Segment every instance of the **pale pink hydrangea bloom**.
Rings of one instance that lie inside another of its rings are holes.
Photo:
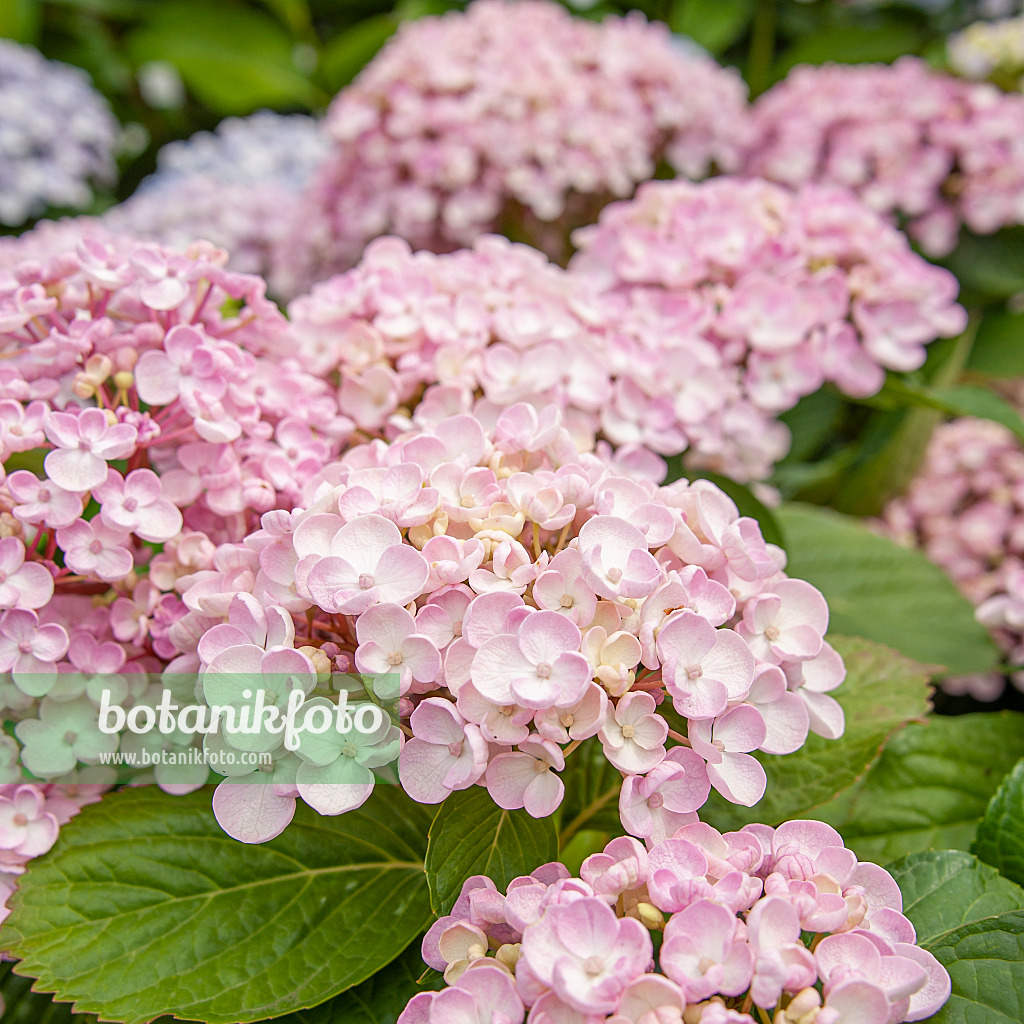
[[[988,420],[961,418],[935,428],[920,470],[905,494],[888,503],[875,527],[896,541],[919,548],[954,580],[958,587],[975,606],[978,620],[991,630],[1009,665],[1024,665],[1024,449],[1007,428]],[[968,693],[981,700],[994,700],[1004,691],[1004,678],[994,672],[939,680],[944,690],[953,694]],[[1017,688],[1024,686],[1024,673],[1009,674]],[[1010,395],[1019,403],[1019,393]]]
[[[354,264],[366,242],[385,233],[407,238],[415,247],[446,251],[470,244],[480,234],[495,231],[528,239],[558,259],[564,254],[570,229],[591,220],[605,201],[628,195],[666,161],[680,173],[696,179],[716,169],[734,170],[745,142],[746,90],[740,76],[674,39],[662,24],[646,22],[639,14],[595,22],[572,17],[562,6],[542,0],[476,0],[466,10],[406,23],[330,107],[324,129],[334,144],[309,186],[291,244],[285,246],[280,263],[295,274],[324,276]]]
[[[766,403],[744,390],[743,343],[713,337],[714,288],[690,289],[679,297],[604,288],[606,283],[563,271],[534,250],[496,236],[484,236],[469,249],[442,255],[412,251],[397,238],[374,240],[355,269],[320,283],[289,305],[294,350],[312,370],[339,384],[340,403],[363,432],[389,437],[415,423],[427,426],[452,413],[474,411],[483,422],[492,422],[501,410],[518,403],[560,406],[576,447],[587,452],[606,439],[633,459],[642,447],[666,455],[683,454],[738,479],[763,478],[788,447],[788,432],[773,416],[788,403]],[[573,498],[555,505],[552,481],[523,475],[506,484],[507,502],[546,529],[558,528],[573,516]],[[440,473],[433,484],[457,500],[459,520],[466,521],[492,500],[493,481],[484,469],[468,477]],[[609,494],[608,505],[627,505],[642,518],[643,495]],[[821,255],[806,245],[806,259],[840,259],[836,246],[823,243]],[[914,294],[911,312],[926,306],[929,295]],[[829,323],[846,314],[842,303],[826,316]],[[767,239],[759,256],[762,264],[772,259]],[[692,227],[708,246],[702,225]]]
[[[824,639],[828,610],[816,589],[781,572],[782,557],[719,489],[704,480],[662,486],[574,448],[557,407],[515,405],[486,421],[465,413],[355,448],[308,479],[301,504],[290,512],[269,512],[244,542],[222,545],[179,585],[187,612],[167,632],[186,662],[205,674],[301,650],[322,672],[355,667],[368,676],[395,678],[404,733],[380,737],[369,756],[376,759],[395,740],[400,780],[415,800],[438,804],[451,792],[484,785],[500,807],[550,815],[563,799],[562,771],[581,743],[606,756],[624,775],[619,806],[626,831],[653,843],[692,823],[714,785],[727,799],[750,805],[762,797],[767,777],[751,753],[765,744],[789,752],[801,746],[811,728],[833,737],[842,732],[842,707],[827,693],[843,680],[842,661]],[[276,835],[289,809],[228,779],[218,800],[218,818],[248,842]],[[160,613],[158,606],[115,608],[126,637]],[[282,764],[279,800],[290,800],[287,752],[268,737]],[[663,712],[670,699],[689,736],[671,730]],[[453,569],[466,552],[475,568]],[[744,633],[745,615],[757,628]]]
[[[950,976],[932,954],[917,946],[913,925],[902,913],[902,896],[893,878],[879,866],[857,861],[830,825],[798,820],[774,829],[759,824],[725,835],[697,822],[645,848],[634,840],[619,837],[585,860],[576,879],[560,865],[543,865],[531,875],[512,880],[503,896],[487,877],[468,878],[450,914],[434,923],[422,943],[425,963],[444,974],[449,988],[415,995],[399,1019],[399,1024],[507,1021],[552,1024],[650,1024],[693,1020],[705,1024],[750,1024],[746,1007],[779,1024],[819,1021],[876,1024],[923,1020],[937,1011],[951,995]],[[827,920],[808,918],[808,907],[832,900],[840,905]],[[664,928],[664,937],[655,962],[650,931]],[[455,1007],[466,1016],[443,1016]]]
[[[745,172],[793,186],[809,182],[840,185],[854,189],[874,211],[906,220],[911,235],[933,256],[945,255],[955,246],[961,224],[978,234],[990,234],[999,228],[1024,222],[1024,96],[1001,93],[994,85],[964,81],[932,69],[921,59],[906,55],[891,65],[875,64],[801,65],[757,100],[752,109],[753,142],[743,164]]]
[[[719,178],[697,185],[682,181],[644,183],[632,200],[606,206],[598,222],[573,233],[578,249],[569,270],[629,302],[634,310],[647,308],[663,339],[656,348],[670,349],[676,336],[699,339],[705,368],[717,361],[735,372],[739,393],[709,410],[702,406],[714,392],[684,364],[681,374],[697,392],[690,412],[698,420],[717,410],[723,427],[718,460],[733,443],[762,429],[758,416],[779,414],[829,381],[854,397],[873,395],[883,384],[886,369],[909,371],[923,364],[926,344],[964,330],[967,313],[955,302],[958,285],[951,272],[930,265],[911,249],[905,237],[852,193],[834,185],[805,184],[794,191],[765,181]],[[720,465],[708,443],[691,456],[700,464]],[[675,407],[685,430],[691,395],[687,390]],[[656,398],[658,392],[647,386],[638,401]]]
[[[0,923],[8,916],[7,899],[16,887],[18,878],[32,859],[49,851],[57,839],[60,827],[76,815],[82,807],[99,799],[106,786],[77,784],[59,785],[5,781],[0,784]]]
[[[241,541],[259,526],[261,514],[295,506],[307,480],[338,456],[352,429],[329,385],[288,355],[287,320],[266,297],[262,279],[225,270],[226,253],[200,241],[181,251],[126,240],[86,220],[45,228],[3,246],[0,277],[0,459],[28,452],[38,470],[19,469],[0,481],[0,661],[7,678],[0,686],[0,710],[15,723],[22,761],[38,778],[59,779],[82,765],[101,782],[113,781],[114,771],[99,762],[110,746],[144,741],[98,733],[96,710],[104,678],[117,701],[154,704],[160,696],[145,674],[198,669],[197,643],[227,613],[235,593],[250,594],[254,572],[226,541]],[[307,656],[292,650],[295,629],[287,611],[288,629],[248,643],[283,648],[309,668]],[[179,783],[191,788],[205,781],[203,766],[188,779]],[[156,781],[169,787],[180,784],[157,768]]]

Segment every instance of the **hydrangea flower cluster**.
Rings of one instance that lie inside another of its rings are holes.
[[[388,435],[407,426],[417,407],[467,411],[479,397],[490,410],[525,401],[539,408],[556,402],[580,450],[593,450],[597,436],[619,445],[641,445],[666,456],[689,450],[689,459],[742,480],[764,478],[788,447],[788,431],[742,394],[739,369],[711,338],[700,338],[697,328],[713,315],[714,296],[694,293],[679,301],[601,292],[590,283],[549,263],[541,253],[497,236],[483,236],[469,249],[450,254],[411,253],[406,242],[392,238],[372,242],[357,268],[319,284],[288,307],[296,350],[309,368],[339,381],[342,406],[364,432]]]
[[[0,106],[4,111],[0,126],[0,224],[19,225],[50,207],[85,208],[93,198],[91,184],[111,184],[115,175],[114,152],[120,137],[119,127],[105,99],[93,88],[87,73],[76,67],[46,60],[36,49],[0,38]]]
[[[990,629],[1010,664],[1024,666],[1024,449],[1007,428],[988,420],[961,418],[935,428],[922,467],[906,494],[888,503],[878,529],[900,542],[919,547],[950,576],[977,607],[977,619]],[[997,699],[1004,687],[1004,677],[995,672],[941,680],[942,688],[954,694],[968,692],[980,700]],[[1010,674],[1016,685],[1024,689],[1024,671]]]
[[[102,220],[112,232],[183,248],[199,237],[207,239],[230,252],[230,270],[265,275],[272,273],[272,254],[285,239],[295,219],[298,196],[312,170],[325,155],[327,144],[318,122],[309,117],[261,111],[246,118],[226,118],[214,132],[200,132],[190,138],[169,143],[157,154],[158,172],[143,181],[136,193],[126,202],[108,212]],[[280,294],[274,279],[269,280],[272,292]]]
[[[599,222],[573,234],[579,249],[569,268],[631,298],[634,305],[659,310],[666,363],[659,364],[655,378],[676,355],[677,338],[693,338],[739,370],[744,397],[755,407],[773,414],[787,409],[829,380],[852,396],[869,396],[880,389],[886,369],[909,371],[923,364],[926,344],[941,336],[955,335],[966,326],[966,312],[956,304],[957,280],[947,271],[930,265],[912,251],[904,236],[847,191],[833,186],[805,185],[795,192],[765,181],[719,178],[698,185],[680,181],[645,183],[632,201],[612,204],[603,211]],[[707,390],[695,384],[701,398],[708,400]]]
[[[58,785],[25,783],[20,780],[20,772],[15,765],[16,749],[8,736],[0,739],[0,776],[10,781],[0,782],[0,924],[7,917],[9,910],[6,905],[29,861],[49,851],[56,841],[60,827],[76,815],[83,806],[98,801],[107,787],[95,784]]]
[[[946,49],[949,64],[957,74],[975,80],[991,79],[1006,87],[1019,90],[1024,89],[1024,14],[1016,17],[998,20],[977,22],[949,37]]]
[[[402,740],[398,775],[406,791],[419,802],[439,803],[451,792],[482,784],[501,807],[547,816],[562,802],[565,759],[589,739],[622,774],[620,816],[633,835],[662,839],[690,820],[714,787],[730,801],[751,805],[762,796],[767,780],[753,750],[782,754],[799,749],[810,730],[835,739],[844,729],[842,708],[828,693],[842,682],[845,666],[825,639],[828,607],[817,589],[782,572],[784,557],[715,485],[702,480],[659,487],[646,477],[653,456],[635,453],[610,461],[577,452],[556,408],[520,404],[503,411],[486,431],[478,416],[454,415],[396,438],[359,445],[308,481],[302,508],[268,513],[243,543],[218,547],[212,570],[196,573],[182,595],[189,610],[178,631],[196,637],[196,657],[204,680],[226,673],[293,672],[307,693],[327,673],[357,670],[368,680],[397,675]],[[369,795],[370,773],[399,737],[384,731],[366,742],[286,751],[277,735],[260,748],[273,753],[273,788],[227,780],[218,790],[214,808],[227,831],[250,842],[269,838],[288,825],[297,795],[325,814],[358,806]],[[272,699],[288,699],[279,686]]]
[[[118,749],[119,736],[100,732],[96,708],[104,687],[129,706],[151,695],[148,677],[195,647],[195,637],[180,634],[189,609],[179,597],[180,579],[214,566],[217,543],[244,539],[266,511],[295,504],[307,479],[336,457],[352,426],[328,386],[287,356],[286,320],[265,295],[262,279],[225,271],[226,254],[203,242],[183,252],[138,243],[122,249],[88,238],[78,248],[42,262],[27,260],[0,276],[0,456],[8,469],[0,490],[0,673],[0,706],[16,724],[22,764],[37,777],[55,780]]]
[[[342,270],[354,264],[368,240],[387,233],[407,238],[415,247],[448,252],[492,230],[532,242],[556,258],[564,256],[569,229],[591,221],[604,202],[631,194],[637,183],[653,176],[662,161],[689,178],[736,166],[744,139],[747,89],[738,75],[673,39],[665,26],[635,15],[597,23],[572,17],[561,5],[543,0],[477,0],[465,10],[406,23],[329,109],[326,127],[335,145],[309,191],[309,210],[285,262],[298,260],[302,248],[317,250],[329,269]]]
[[[776,829],[760,824],[725,834],[696,821],[647,846],[630,837],[618,838],[584,861],[578,879],[559,863],[542,865],[530,875],[514,879],[503,894],[485,875],[468,878],[450,914],[435,922],[422,943],[424,962],[443,973],[449,988],[413,996],[398,1024],[575,1024],[756,1024],[751,1011],[776,1024],[889,1024],[926,1019],[944,1005],[951,992],[950,976],[931,953],[916,945],[915,929],[902,912],[902,895],[891,874],[871,862],[859,862],[834,829],[817,821],[790,821]],[[661,933],[656,960],[652,932]]]
[[[943,256],[955,246],[961,224],[978,234],[989,234],[1005,226],[1024,223],[1024,96],[1003,93],[991,84],[967,82],[933,70],[916,57],[903,57],[892,65],[845,65],[799,66],[755,102],[752,115],[754,142],[744,163],[745,172],[793,186],[810,181],[852,187],[874,210],[903,218],[911,235],[930,256]]]

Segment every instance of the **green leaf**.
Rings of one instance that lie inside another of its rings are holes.
[[[923,40],[922,32],[917,24],[898,18],[891,18],[873,26],[854,24],[838,25],[826,24],[816,33],[802,37],[790,47],[774,69],[775,78],[782,78],[790,69],[799,64],[821,64],[827,62],[848,63],[889,62],[906,53],[916,52]]]
[[[720,54],[742,36],[753,13],[754,0],[674,0],[668,19],[669,26],[673,31],[690,37],[714,54]]]
[[[12,39],[22,43],[33,44],[37,43],[42,19],[41,0],[6,0],[0,7],[0,37]]]
[[[977,837],[972,850],[982,860],[995,867],[1005,876],[1018,883],[1024,883],[1024,759],[1009,773],[992,799],[978,828]],[[1018,738],[1023,735],[1020,729],[1024,716],[1018,716]],[[1024,737],[1017,742],[1017,747],[1024,747]]]
[[[789,504],[774,512],[786,539],[789,575],[809,581],[822,591],[830,607],[830,629],[839,634],[861,636],[894,647],[908,657],[925,664],[939,664],[951,675],[990,670],[1001,658],[987,631],[975,620],[973,607],[947,576],[920,552],[902,547],[874,533],[853,518],[810,506]]]
[[[1024,715],[1017,712],[979,713],[953,717],[931,716],[925,723],[913,724],[893,736],[861,783],[842,801],[817,809],[814,816],[830,822],[841,832],[848,846],[862,859],[884,863],[902,855],[932,848],[968,850],[989,802],[1005,773],[1024,755]]]
[[[530,873],[532,869],[557,858],[558,844],[554,821],[551,817],[534,819],[523,810],[508,811],[498,807],[485,788],[476,786],[451,794],[441,806],[430,827],[426,863],[431,905],[438,916],[449,913],[467,877],[478,874],[488,875],[502,892],[513,878]]]
[[[931,952],[948,971],[952,982],[952,997],[931,1020],[931,1024],[1017,1024],[1024,1016],[1024,890],[966,853],[942,851],[913,855],[890,869],[904,894],[904,911],[917,929],[918,943]]]
[[[110,794],[65,825],[52,852],[32,862],[11,901],[13,910],[0,934],[0,946],[22,960],[16,971],[39,979],[36,987],[108,1020],[139,1024],[165,1013],[215,1024],[255,1021],[316,1005],[359,983],[395,958],[431,919],[423,859],[428,813],[395,788],[379,786],[363,808],[337,817],[321,817],[301,803],[286,833],[268,843],[247,847],[223,834],[213,816],[209,789],[176,798],[149,786]]]
[[[971,416],[993,420],[1004,426],[1024,442],[1024,423],[1019,412],[1008,402],[986,388],[968,385],[934,388],[912,381],[890,377],[882,394],[898,396],[910,404],[943,412],[953,416]]]
[[[875,759],[887,739],[911,720],[924,716],[928,710],[929,684],[920,667],[892,650],[859,638],[829,637],[846,662],[847,678],[833,694],[843,707],[846,718],[845,734],[838,740],[826,740],[812,734],[800,750],[784,756],[757,754],[768,776],[765,796],[751,808],[731,804],[714,792],[700,816],[720,830],[731,830],[753,821],[776,825],[791,818],[810,816],[813,810],[855,784]]]
[[[968,370],[998,378],[1012,378],[1024,376],[1024,313],[1001,310],[994,310],[986,313],[980,324],[979,331],[968,361]]]
[[[812,458],[836,436],[846,411],[846,404],[836,391],[826,386],[809,395],[804,397],[792,408],[783,413],[778,417],[790,430],[792,437],[791,447],[781,463],[803,462]]]
[[[356,987],[315,1008],[296,1012],[274,1020],[273,1024],[394,1024],[410,999],[419,992],[444,987],[443,978],[438,974],[433,975],[433,984],[419,984],[418,980],[424,972],[424,965],[420,953],[420,946],[417,941],[392,963]]]
[[[332,90],[339,90],[349,84],[352,80],[394,32],[397,26],[396,19],[387,14],[359,21],[356,25],[332,39],[322,48],[320,60],[321,71]]]
[[[146,24],[126,37],[127,53],[137,66],[153,60],[166,60],[175,65],[188,87],[203,104],[220,114],[246,114],[261,106],[313,106],[322,98],[313,85],[297,71],[293,61],[293,42],[283,27],[267,13],[233,3],[208,4],[205,0],[172,0],[152,7],[152,13]]]
[[[960,280],[962,287],[961,301],[979,305],[994,298],[1004,300],[1024,290],[1024,228],[1010,228],[988,236],[976,236],[963,231],[956,249],[943,262]]]
[[[0,1016],[5,1024],[96,1024],[97,1018],[93,1015],[74,1014],[68,1004],[54,1003],[49,996],[31,991],[31,979],[19,977],[12,972],[13,963],[0,964],[0,1003],[4,1008]]]
[[[1010,912],[1024,910],[1024,890],[969,853],[957,851],[930,851],[912,854],[889,866],[889,870],[899,885],[903,896],[903,912],[914,924],[919,944],[929,947],[949,933],[964,925]]]

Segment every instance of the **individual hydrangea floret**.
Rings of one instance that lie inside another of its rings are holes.
[[[754,1024],[755,1018],[777,1024],[891,1024],[928,1019],[952,993],[949,974],[932,954],[916,944],[915,928],[902,912],[902,895],[892,875],[874,863],[858,861],[832,827],[817,821],[790,821],[775,829],[759,824],[725,834],[697,821],[648,846],[624,836],[585,860],[576,878],[561,864],[548,864],[510,882],[503,894],[486,875],[468,878],[450,913],[436,921],[422,941],[422,956],[428,966],[443,973],[448,987],[412,997],[398,1024],[521,1024],[528,1017],[530,1024],[670,1024]],[[651,933],[662,933],[656,958]]]
[[[989,420],[961,418],[935,428],[921,468],[905,494],[889,503],[876,527],[896,541],[919,548],[952,579],[977,608],[977,619],[989,629],[1011,665],[1024,665],[1024,450],[1008,428]],[[996,672],[941,679],[942,689],[954,694],[968,693],[981,700],[995,700],[1004,690],[1004,677]],[[1024,689],[1024,671],[1009,674],[1016,686]]]
[[[1024,223],[1024,96],[1005,94],[991,84],[964,81],[934,70],[918,58],[905,56],[892,64],[798,66],[781,82],[761,96],[753,107],[753,144],[743,166],[746,172],[793,186],[810,181],[853,188],[875,211],[899,218],[922,248],[932,256],[943,256],[955,247],[962,224],[976,234],[987,235],[1002,227]]]
[[[48,60],[33,48],[3,38],[0,42],[0,106],[4,112],[0,124],[0,223],[17,226],[50,208],[82,209],[93,200],[93,185],[110,185],[116,174],[114,155],[121,131],[106,101],[93,87],[88,75],[79,68]]]
[[[310,117],[261,111],[246,118],[227,118],[212,132],[200,132],[190,138],[169,143],[157,154],[157,172],[144,180],[130,199],[106,213],[101,222],[112,232],[160,242],[173,247],[184,247],[197,238],[207,239],[230,252],[230,270],[266,275],[271,271],[271,255],[285,239],[296,216],[296,203],[309,175],[325,154],[327,142],[318,122]],[[268,282],[274,294],[281,294],[273,278]]]
[[[387,233],[407,238],[415,247],[448,252],[491,230],[530,241],[557,259],[565,256],[569,229],[592,220],[605,201],[628,195],[664,163],[690,178],[702,177],[714,168],[734,170],[744,141],[747,90],[738,75],[672,37],[664,25],[646,22],[638,13],[597,23],[572,17],[561,5],[540,0],[477,0],[464,11],[407,23],[331,106],[325,127],[335,143],[312,185],[296,238],[282,258],[300,273],[304,256],[314,280],[354,264],[368,240]]]
[[[743,403],[762,413],[779,413],[829,380],[852,397],[872,396],[882,386],[886,370],[910,371],[924,363],[926,345],[939,337],[955,335],[966,326],[966,311],[955,302],[958,286],[952,273],[932,266],[912,251],[904,236],[847,191],[834,186],[805,185],[794,191],[764,181],[721,178],[698,184],[677,181],[645,183],[633,200],[607,206],[597,224],[578,230],[573,237],[580,248],[569,270],[628,300],[634,309],[650,309],[665,361],[634,401],[644,403],[653,418],[651,402],[682,338],[692,339],[695,366],[680,373],[688,388],[676,407],[681,412],[688,407],[696,420],[715,408],[720,393],[706,387],[704,377],[716,360],[737,372]],[[729,423],[744,406],[721,410],[722,423]],[[627,407],[631,397],[622,388],[612,402]]]
[[[626,830],[641,838],[659,840],[693,819],[713,787],[734,803],[753,804],[765,793],[766,774],[751,752],[759,748],[787,754],[800,747],[811,729],[832,739],[843,733],[843,709],[829,694],[844,678],[844,664],[825,639],[827,607],[813,586],[784,576],[784,557],[716,486],[705,480],[658,486],[643,475],[651,455],[611,462],[577,451],[556,409],[514,404],[487,426],[468,413],[358,446],[307,480],[301,504],[290,512],[270,512],[243,542],[218,547],[212,568],[180,581],[188,614],[174,626],[175,642],[191,636],[206,692],[226,665],[256,665],[262,656],[300,655],[318,672],[360,670],[365,689],[388,677],[396,681],[401,734],[380,736],[383,746],[399,739],[398,777],[412,798],[431,805],[474,785],[485,786],[497,805],[542,817],[554,812],[564,797],[562,774],[570,758],[606,757],[623,775],[619,810]],[[353,789],[327,811],[302,786],[321,749],[287,752],[279,737],[268,736],[268,749],[280,763],[271,801],[265,787],[222,782],[214,808],[222,825],[239,839],[262,842],[286,826],[298,797],[327,814],[356,807],[366,795]],[[287,625],[284,630],[252,625],[261,614]]]
[[[788,447],[788,430],[745,394],[733,347],[718,344],[706,329],[715,306],[710,290],[688,292],[682,300],[610,290],[549,263],[539,252],[497,236],[483,236],[471,248],[450,254],[414,253],[399,238],[373,241],[357,268],[319,284],[289,306],[294,344],[308,367],[338,382],[341,404],[365,433],[389,436],[408,425],[475,408],[485,418],[514,403],[558,404],[579,449],[590,451],[599,438],[630,449],[640,446],[669,457],[687,451],[687,458],[741,480],[763,478]],[[526,494],[513,482],[516,500],[524,505],[544,503],[544,493]],[[471,479],[463,499],[476,502]]]

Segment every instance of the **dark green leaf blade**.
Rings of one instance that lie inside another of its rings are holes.
[[[918,943],[927,947],[963,925],[1013,911],[1024,910],[1024,890],[972,855],[961,851],[928,851],[909,855],[889,867],[903,894],[903,912],[915,926]]]
[[[1024,1015],[1024,890],[968,854],[949,850],[915,854],[890,868],[904,895],[904,912],[916,927],[919,944],[930,950],[949,972],[952,984],[952,997],[930,1020],[934,1024],[1017,1024]]]
[[[224,835],[213,817],[208,789],[179,798],[150,787],[112,793],[64,826],[55,849],[32,863],[12,900],[13,911],[1,934],[0,945],[22,960],[17,972],[39,978],[37,987],[111,1020],[140,1024],[164,1013],[219,1024],[254,1021],[315,1005],[358,983],[395,958],[430,922],[429,901],[422,860],[429,815],[396,788],[379,786],[363,809],[333,818],[322,817],[301,804],[286,833],[269,843],[248,847]]]
[[[393,962],[356,987],[314,1008],[275,1018],[274,1024],[394,1024],[410,999],[419,992],[428,990],[433,986],[417,983],[426,968],[420,956],[420,942],[412,944]],[[443,987],[443,981],[439,974],[435,974],[436,987]]]
[[[1020,760],[1006,777],[992,799],[978,828],[977,835],[972,851],[983,861],[995,867],[1005,876],[1020,884],[1024,884],[1024,760]],[[1024,746],[1024,739],[1017,745]]]
[[[833,824],[860,858],[884,863],[897,857],[931,848],[968,850],[988,803],[1004,775],[1024,754],[1024,714],[1008,711],[969,714],[955,717],[931,716],[923,723],[914,723],[893,736],[860,784],[844,799],[817,809],[815,815]]]
[[[830,606],[830,629],[839,634],[860,636],[888,645],[923,664],[941,664],[951,675],[989,670],[999,662],[999,653],[984,627],[975,620],[972,604],[958,592],[951,580],[920,552],[904,548],[872,532],[854,518],[811,506],[789,504],[774,512],[787,542],[788,574],[811,582],[822,591]]]
[[[430,827],[426,866],[432,907],[439,916],[449,913],[467,877],[477,874],[488,875],[502,891],[512,879],[556,858],[558,854],[557,835],[553,818],[534,819],[523,810],[506,811],[497,806],[484,787],[472,787],[452,794],[444,801]]]

